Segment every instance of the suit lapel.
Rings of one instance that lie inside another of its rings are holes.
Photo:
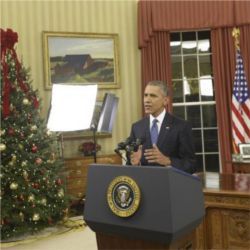
[[[164,141],[166,144],[166,137],[171,130],[171,129],[173,125],[173,119],[167,112],[162,123],[159,135],[157,145],[159,149]]]

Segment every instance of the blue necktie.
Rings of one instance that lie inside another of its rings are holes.
[[[157,124],[158,120],[156,119],[154,119],[153,122],[153,124],[150,131],[151,135],[151,140],[152,144],[156,144],[157,143],[158,135],[158,128]]]

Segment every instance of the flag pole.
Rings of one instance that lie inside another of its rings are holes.
[[[236,27],[234,27],[232,33],[232,35],[234,39],[234,43],[236,51],[238,50],[238,51],[240,50],[239,39],[240,33],[240,29]],[[239,150],[236,144],[235,143],[234,139],[232,139],[233,153],[238,154],[239,154]]]
[[[234,36],[235,48],[238,50],[240,50],[240,45],[239,47],[240,42],[239,44],[240,29],[235,27],[234,26],[232,33],[233,38]]]

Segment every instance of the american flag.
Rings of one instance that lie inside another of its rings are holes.
[[[239,50],[237,50],[236,59],[236,69],[235,74],[233,91],[232,100],[232,126],[233,140],[235,154],[239,152],[238,143],[250,143],[250,94],[244,70],[243,64],[243,60]]]

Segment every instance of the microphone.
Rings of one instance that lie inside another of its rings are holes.
[[[119,143],[118,144],[116,149],[114,149],[114,152],[120,156],[125,162],[127,161],[120,152],[120,150],[125,150],[127,153],[126,148],[131,142],[131,138],[129,136],[126,140]]]
[[[118,154],[118,153],[120,150],[124,150],[128,153],[135,152],[137,151],[140,145],[144,143],[145,139],[141,138],[137,138],[133,141],[129,136],[126,140],[119,143],[118,143],[117,147],[114,151]]]
[[[137,138],[133,141],[129,136],[126,140],[119,143],[118,144],[116,149],[114,149],[114,152],[120,156],[124,161],[125,159],[126,165],[131,165],[130,159],[130,155],[133,151],[134,152],[138,151],[139,146],[143,144],[145,142],[145,138]],[[127,159],[124,158],[120,151],[123,150],[126,152],[126,157]]]
[[[130,144],[126,146],[126,151],[132,153],[130,152],[134,152],[138,151],[139,146],[143,144],[145,140],[140,138],[135,139],[137,140],[131,142]]]
[[[126,140],[119,143],[118,144],[116,149],[119,150],[125,150],[127,145],[129,145],[131,143],[131,139],[129,136]]]

